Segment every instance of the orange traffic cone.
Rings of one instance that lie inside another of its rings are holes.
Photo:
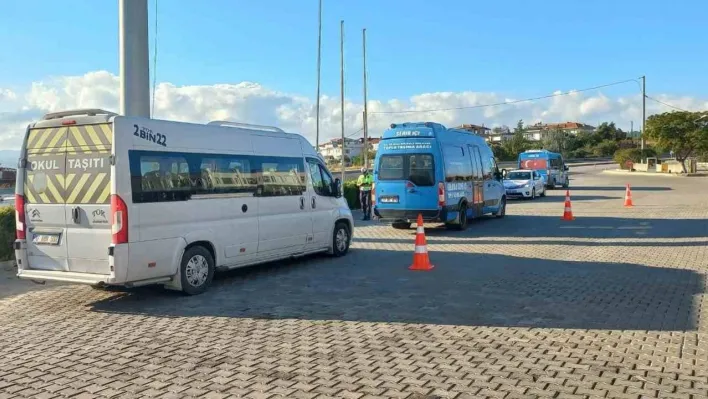
[[[409,268],[410,270],[425,271],[433,270],[434,266],[430,262],[427,249],[427,245],[424,230],[422,214],[418,214],[417,226],[413,264]]]
[[[628,184],[627,183],[626,188],[625,198],[624,205],[626,207],[633,207],[633,203],[631,193],[630,185]]]
[[[572,212],[569,190],[567,190],[566,193],[565,203],[564,208],[564,212],[563,216],[561,220],[568,221],[576,220],[575,219]]]

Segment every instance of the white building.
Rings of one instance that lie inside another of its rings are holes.
[[[568,122],[544,124],[539,122],[539,123],[533,125],[529,125],[524,128],[524,135],[528,140],[537,141],[543,140],[548,133],[552,131],[561,131],[572,135],[576,135],[581,132],[587,132],[591,133],[595,131],[595,127],[590,125],[577,122]]]
[[[332,139],[330,141],[320,145],[319,150],[320,154],[326,159],[330,158],[341,159],[342,155],[342,150],[341,139]],[[361,155],[363,146],[363,144],[360,140],[345,138],[344,155],[351,158]]]

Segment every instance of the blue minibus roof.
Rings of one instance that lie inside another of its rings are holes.
[[[439,132],[447,130],[447,128],[439,123],[429,122],[407,122],[398,124],[394,123],[390,125],[389,129],[385,130],[382,135],[382,140],[404,138],[435,138]]]

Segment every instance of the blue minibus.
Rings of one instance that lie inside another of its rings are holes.
[[[410,227],[421,213],[425,222],[443,223],[449,228],[462,230],[467,227],[468,219],[488,214],[504,217],[506,209],[506,194],[501,181],[502,176],[497,166],[491,149],[482,137],[465,130],[447,128],[439,123],[425,122],[408,122],[392,125],[383,133],[374,163],[374,184],[372,192],[372,200],[375,215],[383,221],[391,221],[394,228],[405,229]]]
[[[528,150],[518,155],[518,169],[536,170],[541,175],[547,188],[553,189],[559,185],[565,188],[569,188],[569,178],[568,173],[569,167],[565,164],[561,154],[545,150]]]

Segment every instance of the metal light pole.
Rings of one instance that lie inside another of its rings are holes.
[[[345,181],[345,114],[344,116],[345,108],[344,76],[344,20],[340,20],[340,80],[341,102],[341,149],[342,153],[341,160],[341,181],[343,185]]]
[[[316,110],[316,150],[319,154],[319,144],[320,122],[320,110],[321,76],[321,53],[322,31],[322,0],[319,1],[318,26],[318,39],[317,62],[317,87]]]
[[[363,158],[364,167],[368,169],[368,122],[367,99],[367,80],[366,57],[366,28],[362,29],[363,45],[363,99],[364,103],[363,124],[364,145],[363,150],[364,151]]]
[[[642,121],[643,119],[642,126],[642,130],[640,138],[641,148],[642,152],[644,149],[644,135],[646,127],[646,77],[642,75]]]
[[[150,117],[149,51],[148,20],[148,11],[147,0],[119,0],[119,48],[120,70],[120,114],[128,116]]]

